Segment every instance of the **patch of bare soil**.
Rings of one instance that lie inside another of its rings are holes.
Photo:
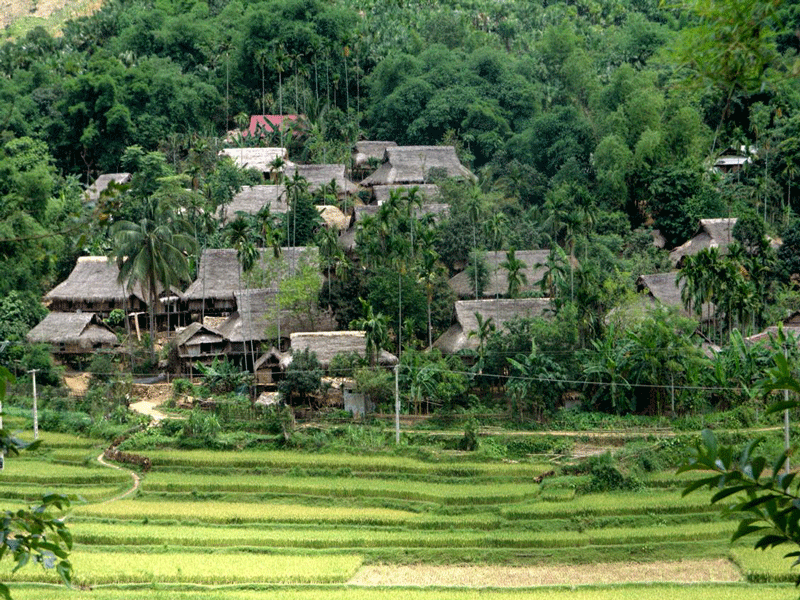
[[[82,373],[72,376],[65,376],[65,384],[69,391],[70,395],[82,397],[87,393],[90,376],[88,373]]]
[[[528,587],[554,585],[574,585],[665,582],[693,583],[698,582],[734,582],[742,580],[740,573],[729,560],[719,559],[670,562],[632,563],[601,563],[585,565],[548,565],[521,567],[459,565],[454,566],[392,565],[363,566],[348,583],[359,586],[403,586],[424,587],[431,586],[454,587]]]
[[[133,384],[131,388],[131,396],[134,401],[147,400],[155,403],[160,404],[170,399],[172,395],[172,385],[168,383],[159,383],[155,384]]]

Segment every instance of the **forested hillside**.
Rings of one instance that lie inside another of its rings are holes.
[[[467,262],[481,280],[480,251],[551,249],[545,276],[532,293],[554,297],[555,322],[527,321],[508,334],[479,331],[478,382],[494,373],[518,375],[516,392],[532,415],[552,406],[565,387],[534,379],[548,373],[561,382],[589,381],[583,392],[599,409],[663,410],[669,392],[650,393],[646,385],[679,385],[679,406],[720,400],[692,392],[709,375],[692,320],[672,313],[645,321],[635,315],[637,277],[671,270],[666,251],[690,239],[702,219],[739,217],[738,250],[683,271],[684,302],[709,340],[725,345],[732,330],[749,336],[799,308],[800,224],[797,220],[800,156],[800,5],[766,0],[661,5],[655,0],[496,1],[490,0],[208,0],[113,0],[92,15],[68,22],[59,38],[37,29],[0,49],[0,340],[19,341],[41,317],[40,296],[66,277],[80,255],[106,255],[120,249],[113,225],[161,214],[154,206],[170,204],[189,237],[187,271],[174,274],[173,283],[191,281],[202,248],[277,246],[303,243],[319,245],[330,279],[320,303],[333,308],[341,327],[376,314],[386,319],[387,347],[425,347],[451,324],[453,297],[445,281]],[[473,186],[441,181],[450,218],[417,226],[411,205],[363,227],[356,255],[348,257],[296,225],[303,206],[293,204],[293,234],[286,233],[289,220],[223,225],[215,216],[243,185],[262,182],[262,176],[216,156],[256,114],[302,114],[307,120],[283,141],[296,163],[348,162],[358,139],[391,140],[403,145],[452,145],[479,180]],[[83,191],[100,173],[132,171],[133,183],[95,203],[84,200]],[[728,149],[747,158],[740,170],[725,175],[712,166]],[[740,392],[756,375],[741,369],[712,375]],[[38,364],[21,345],[4,350],[8,359]],[[711,300],[718,314],[709,324],[701,308]],[[666,250],[654,247],[651,228],[661,232]],[[772,250],[765,236],[784,244]]]

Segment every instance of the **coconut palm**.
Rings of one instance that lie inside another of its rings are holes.
[[[118,280],[130,288],[137,284],[141,285],[148,300],[151,360],[155,358],[154,346],[155,336],[155,310],[160,290],[166,290],[191,280],[191,276],[187,256],[196,251],[196,242],[184,220],[173,211],[168,199],[155,196],[145,199],[141,218],[137,222],[121,221],[114,224],[111,229],[113,244],[112,258],[116,260],[119,270]]]

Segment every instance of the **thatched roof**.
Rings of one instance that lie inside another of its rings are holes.
[[[269,173],[271,170],[271,164],[276,158],[281,157],[285,162],[284,170],[292,166],[288,161],[288,151],[284,148],[228,148],[223,150],[218,154],[228,156],[233,159],[236,165],[241,168],[255,169],[263,173]]]
[[[396,190],[401,191],[401,196],[405,197],[412,188],[417,188],[417,194],[423,198],[423,204],[441,198],[441,193],[438,185],[432,184],[404,185],[396,184],[394,185],[375,185],[372,189],[375,200],[379,206],[386,202],[389,198],[391,193]]]
[[[337,206],[329,205],[319,205],[316,207],[327,227],[336,229],[339,231],[345,231],[348,227],[350,220]]]
[[[785,334],[793,335],[800,344],[800,311],[795,311],[786,318],[782,320],[783,329]],[[764,330],[745,339],[746,342],[753,343],[777,339],[779,329],[778,325],[774,325],[768,327]]]
[[[369,165],[370,159],[373,159],[379,162],[383,160],[385,150],[389,147],[395,147],[398,145],[393,141],[360,141],[355,144],[355,148],[352,156],[353,164],[357,167],[365,167]]]
[[[371,175],[362,181],[362,186],[368,186],[398,184],[423,184],[428,183],[433,175],[449,178],[461,178],[475,181],[475,176],[460,163],[453,146],[399,146],[386,148],[381,166]]]
[[[488,282],[483,292],[483,297],[488,298],[505,295],[508,290],[508,272],[499,265],[506,261],[506,251],[489,251],[484,254],[489,274]],[[548,249],[541,250],[521,250],[515,252],[515,257],[526,264],[526,268],[522,269],[527,279],[527,285],[521,288],[520,292],[530,291],[538,287],[539,281],[543,278],[546,271],[546,266],[536,266],[545,264],[550,253]],[[452,277],[448,283],[452,290],[461,298],[474,298],[474,282],[466,270]]]
[[[296,174],[305,179],[309,184],[308,188],[310,192],[314,192],[333,181],[335,181],[338,195],[349,194],[355,194],[358,190],[358,186],[346,178],[344,164],[296,164],[286,169],[286,176],[290,178]]]
[[[76,345],[80,348],[87,351],[97,347],[109,347],[117,345],[117,336],[99,319],[95,313],[70,313],[52,312],[47,315],[44,320],[28,332],[26,339],[32,343],[63,344]]]
[[[356,205],[348,223],[348,227],[339,237],[339,243],[342,248],[346,250],[353,250],[356,245],[356,235],[359,224],[365,217],[374,216],[380,208],[376,205]]]
[[[366,344],[365,331],[331,331],[329,332],[311,332],[293,333],[290,337],[290,345],[292,353],[307,349],[315,353],[322,367],[327,368],[335,355],[342,353],[356,353],[366,358]],[[385,365],[395,365],[398,361],[397,357],[383,349],[378,359],[378,364]],[[281,365],[285,369],[291,362],[291,356],[282,360]]]
[[[693,316],[684,307],[681,297],[682,290],[685,284],[683,281],[678,285],[677,280],[678,272],[674,271],[671,272],[647,275],[641,275],[637,281],[637,286],[639,290],[645,293],[663,305],[669,307],[674,307],[687,316]],[[714,308],[713,304],[707,303],[703,307],[703,312],[704,318],[710,318],[714,313]]]
[[[700,219],[697,233],[694,237],[670,252],[670,259],[673,265],[678,266],[684,256],[697,254],[700,250],[716,247],[723,253],[727,250],[728,245],[734,240],[732,233],[733,228],[737,221],[737,218],[722,218],[718,219]]]
[[[492,322],[498,330],[503,329],[506,323],[516,317],[547,317],[552,306],[552,301],[548,298],[527,298],[519,299],[479,300],[459,301],[455,303],[455,323],[441,336],[432,345],[446,354],[452,354],[465,349],[479,349],[479,339],[476,335],[470,336],[470,332],[478,330],[477,312],[485,320],[492,318]]]
[[[253,215],[257,214],[263,207],[268,206],[273,214],[286,213],[289,209],[286,197],[286,187],[282,185],[258,185],[256,186],[243,186],[240,192],[236,194],[230,203],[218,209],[217,216],[226,224],[235,219],[238,212],[242,212]]]
[[[240,266],[235,249],[205,249],[201,257],[197,278],[181,297],[185,300],[222,299],[234,301],[234,293],[239,291],[239,272]],[[318,260],[318,248],[313,247],[300,247],[282,248],[279,260],[283,268],[288,273],[295,266],[301,263],[301,259],[312,260]],[[260,265],[263,269],[272,264],[274,260],[272,249],[260,249]]]
[[[132,296],[147,304],[147,297],[139,284],[134,285],[132,290],[126,290],[124,284],[118,282],[119,270],[115,261],[111,260],[104,256],[79,257],[76,265],[67,279],[45,295],[45,300],[52,301],[85,302],[123,302]]]
[[[86,189],[85,194],[87,200],[95,202],[99,199],[102,193],[106,190],[112,181],[119,186],[130,182],[132,177],[130,173],[122,172],[124,173],[118,173],[102,174]]]
[[[214,328],[206,326],[198,322],[194,322],[189,325],[177,333],[173,340],[176,347],[180,347],[186,345],[196,345],[208,343],[212,344],[219,343],[224,341],[222,334]]]
[[[269,289],[253,289],[235,293],[237,309],[227,320],[218,327],[218,331],[226,340],[236,343],[247,341],[267,341],[276,339],[278,332],[278,317],[280,313],[280,337],[288,337],[292,332],[310,330],[323,331],[333,331],[337,326],[332,314],[315,309],[311,315],[304,314],[284,309],[279,309],[277,291]]]

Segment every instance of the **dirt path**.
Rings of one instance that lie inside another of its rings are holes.
[[[413,565],[409,566],[381,565],[362,567],[347,584],[357,586],[390,586],[501,587],[513,588],[552,585],[578,585],[624,583],[676,582],[685,583],[708,582],[735,582],[741,580],[741,574],[729,560],[693,560],[670,562],[636,563],[601,563],[586,565],[554,565],[523,567],[481,566],[468,565],[446,566],[433,566]]]
[[[145,415],[150,416],[154,425],[169,416],[157,410],[157,407],[160,406],[161,402],[154,400],[141,400],[129,405],[130,409],[138,413]]]
[[[99,503],[101,504],[105,504],[120,500],[136,492],[140,487],[141,483],[141,479],[138,474],[131,470],[106,462],[102,453],[97,457],[97,461],[102,465],[106,467],[128,472],[131,476],[133,480],[133,487],[117,496]]]

